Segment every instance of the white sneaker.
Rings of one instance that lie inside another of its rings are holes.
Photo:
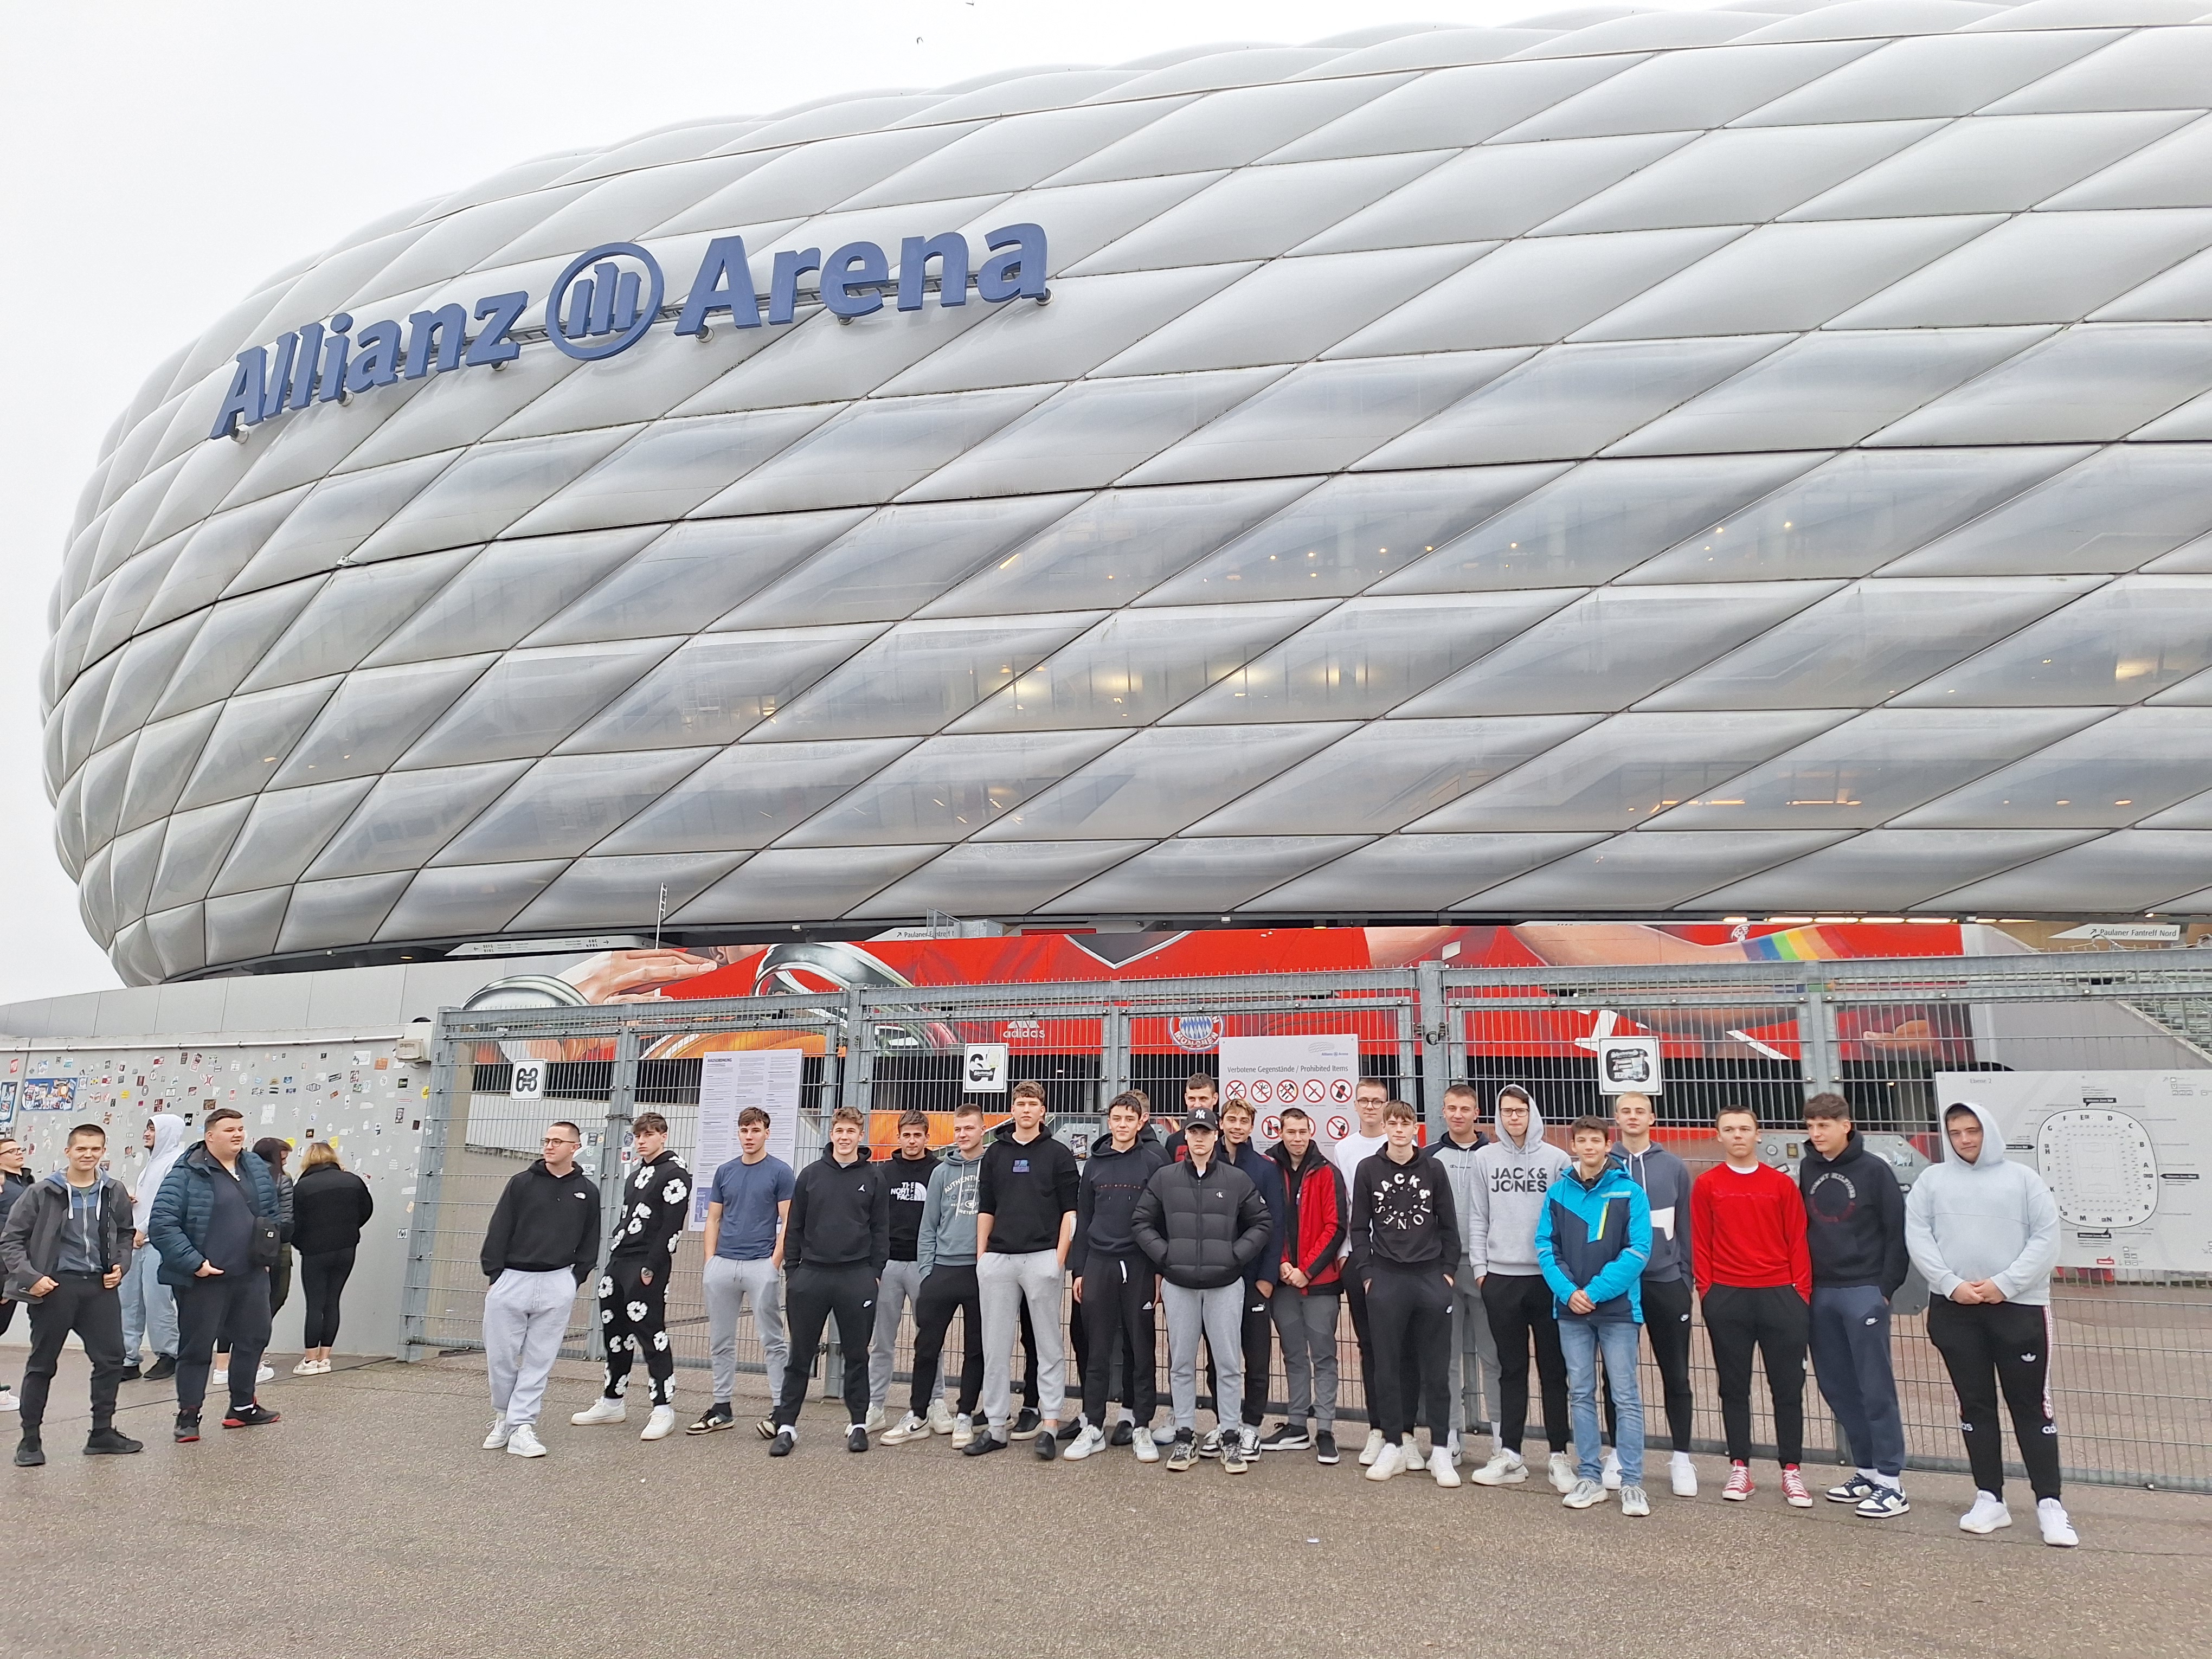
[[[647,1422],[640,1437],[643,1441],[656,1441],[667,1437],[675,1429],[677,1419],[672,1405],[656,1405],[652,1408]]]
[[[1672,1493],[1678,1498],[1693,1498],[1698,1495],[1698,1486],[1697,1473],[1688,1454],[1678,1452],[1672,1455],[1669,1468]]]
[[[310,1376],[319,1374],[321,1368],[313,1358],[303,1358],[292,1370],[292,1373],[296,1376]]]
[[[20,1409],[20,1401],[12,1388],[0,1383],[0,1411],[15,1411]]]
[[[941,1396],[932,1401],[925,1421],[929,1432],[940,1436],[949,1436],[954,1432],[955,1419],[951,1408]]]
[[[1623,1516],[1631,1518],[1642,1518],[1650,1516],[1650,1509],[1644,1490],[1640,1486],[1624,1486],[1620,1491],[1620,1510]]]
[[[1366,1470],[1365,1479],[1380,1482],[1393,1478],[1401,1472],[1402,1465],[1399,1445],[1385,1443]]]
[[[1608,1447],[1604,1452],[1601,1467],[1601,1486],[1606,1491],[1620,1491],[1622,1486],[1621,1468],[1617,1450]]]
[[[257,1384],[274,1380],[276,1374],[275,1369],[268,1364],[263,1364],[258,1367],[256,1376]]]
[[[1571,1490],[1563,1495],[1562,1501],[1565,1506],[1577,1510],[1585,1510],[1604,1502],[1604,1490],[1596,1481],[1577,1478]]]
[[[1133,1429],[1132,1449],[1137,1460],[1145,1463],[1158,1462],[1160,1455],[1152,1429],[1147,1425],[1139,1425]]]
[[[1454,1464],[1449,1446],[1434,1448],[1428,1461],[1427,1468],[1439,1487],[1455,1488],[1462,1485],[1462,1478]]]
[[[887,1417],[885,1407],[878,1405],[870,1407],[866,1415],[864,1425],[866,1431],[871,1435],[876,1434],[885,1426]]]
[[[1456,1429],[1450,1431],[1448,1440],[1448,1452],[1450,1462],[1455,1468],[1460,1467],[1462,1457],[1461,1431]]]
[[[1370,1467],[1376,1462],[1385,1443],[1383,1433],[1379,1428],[1371,1428],[1368,1435],[1364,1448],[1358,1458],[1358,1463],[1364,1467]]]
[[[626,1402],[623,1400],[601,1397],[587,1408],[572,1414],[569,1422],[577,1426],[623,1423],[627,1419]]]
[[[895,1425],[884,1431],[880,1437],[884,1445],[893,1446],[905,1443],[911,1440],[927,1437],[930,1431],[927,1420],[917,1417],[909,1411]]]
[[[975,1432],[972,1419],[968,1413],[961,1413],[953,1418],[951,1431],[951,1445],[956,1449],[963,1449],[972,1442]]]
[[[1067,1461],[1081,1461],[1103,1449],[1106,1443],[1106,1436],[1097,1425],[1085,1425],[1074,1441],[1058,1455]]]
[[[531,1458],[544,1457],[547,1450],[538,1439],[532,1425],[522,1424],[514,1426],[507,1437],[505,1448],[507,1454]]]
[[[1500,1448],[1482,1468],[1474,1472],[1471,1478],[1476,1484],[1494,1486],[1525,1482],[1528,1473],[1526,1464],[1521,1454]]]
[[[2037,1503],[2037,1516],[2043,1540],[2048,1547],[2070,1548],[2079,1545],[2078,1536],[2062,1503],[2057,1498],[2043,1498]]]
[[[1554,1490],[1564,1496],[1574,1492],[1580,1483],[1576,1464],[1572,1457],[1565,1452],[1554,1452],[1550,1455],[1548,1475],[1549,1481]]]
[[[502,1418],[495,1418],[482,1443],[483,1449],[489,1450],[503,1449],[508,1443],[511,1431]]]
[[[1401,1437],[1400,1446],[1400,1462],[1401,1472],[1410,1473],[1425,1468],[1426,1461],[1419,1450],[1414,1436],[1410,1432]]]
[[[228,1368],[211,1368],[209,1373],[209,1386],[210,1389],[227,1388],[228,1376]]]
[[[1986,1534],[2010,1525],[2013,1519],[2001,1497],[1978,1490],[1974,1504],[1960,1519],[1960,1527],[1963,1530],[1981,1534]]]

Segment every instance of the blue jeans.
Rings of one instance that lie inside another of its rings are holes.
[[[149,1344],[155,1354],[175,1358],[179,1351],[179,1325],[173,1291],[157,1279],[161,1257],[150,1246],[137,1249],[120,1285],[124,1350],[126,1364],[139,1364],[142,1343]]]
[[[1640,1325],[1629,1320],[1595,1321],[1563,1313],[1557,1322],[1568,1372],[1571,1415],[1580,1476],[1594,1481],[1601,1478],[1602,1462],[1597,1364],[1601,1351],[1617,1410],[1616,1446],[1624,1487],[1643,1485],[1644,1418],[1638,1382]]]
[[[1820,1389],[1843,1431],[1856,1466],[1872,1468],[1893,1485],[1899,1481],[1905,1460],[1905,1444],[1891,1352],[1890,1304],[1877,1285],[1814,1288],[1810,1305],[1811,1351]]]

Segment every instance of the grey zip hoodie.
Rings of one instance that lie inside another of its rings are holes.
[[[925,1279],[935,1266],[973,1267],[976,1259],[976,1218],[983,1148],[972,1158],[965,1158],[955,1146],[945,1150],[930,1176],[919,1230],[917,1262]]]
[[[1905,1199],[1905,1238],[1910,1255],[1936,1297],[1946,1297],[1961,1284],[1988,1279],[2011,1301],[2033,1306],[2048,1305],[2050,1275],[2060,1243],[2060,1218],[2055,1200],[2039,1174],[2007,1158],[2002,1129],[1987,1110],[1966,1102],[1981,1122],[1984,1137],[1979,1157],[1969,1164],[1943,1135],[1943,1162],[1919,1173]]]
[[[1543,1140],[1544,1118],[1531,1098],[1528,1131],[1518,1144],[1498,1123],[1496,1139],[1475,1153],[1469,1215],[1465,1218],[1463,1248],[1477,1279],[1492,1273],[1534,1277],[1540,1273],[1534,1241],[1550,1183],[1571,1164],[1569,1154]]]
[[[1444,1134],[1422,1149],[1447,1175],[1455,1206],[1455,1216],[1462,1241],[1462,1255],[1464,1259],[1466,1237],[1472,1213],[1472,1195],[1476,1179],[1476,1160],[1483,1148],[1491,1144],[1489,1137],[1478,1131],[1476,1146],[1463,1147]]]

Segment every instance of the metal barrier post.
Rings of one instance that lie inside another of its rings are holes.
[[[429,1097],[424,1120],[416,1194],[408,1214],[408,1254],[402,1297],[401,1359],[411,1364],[425,1357],[428,1316],[440,1229],[441,1187],[452,1146],[453,1105],[458,1088],[465,1087],[459,1059],[464,1044],[445,1035],[442,1011],[434,1040]],[[469,1080],[473,1079],[473,1063],[466,1068]]]
[[[610,1255],[625,1211],[623,1191],[627,1173],[623,1154],[634,1113],[638,1054],[637,1036],[634,1027],[625,1024],[617,1033],[611,1081],[602,1122],[596,1176],[600,1193],[603,1230],[599,1260],[602,1264]],[[586,1346],[592,1359],[605,1360],[605,1335],[595,1309],[586,1315]],[[598,1273],[586,1286],[586,1298],[596,1304]]]
[[[1802,988],[1798,1014],[1802,1074],[1809,1093],[1832,1092],[1837,1087],[1833,1011],[1826,998],[1827,985],[1822,981],[1808,979]]]
[[[845,993],[842,1012],[844,1031],[837,1048],[839,1061],[838,1103],[860,1111],[866,1118],[871,1113],[874,1031],[860,989],[853,987]]]
[[[1443,1133],[1443,1091],[1454,1077],[1449,1051],[1449,1023],[1443,985],[1443,963],[1431,959],[1416,963],[1419,1034],[1421,1042],[1421,1081],[1420,1104],[1424,1121],[1432,1139]]]
[[[1107,1102],[1131,1087],[1130,1021],[1128,1007],[1121,1004],[1109,1004],[1104,1010],[1102,1021],[1103,1048],[1100,1092],[1092,1109],[1103,1115]],[[1182,1103],[1178,1098],[1167,1109],[1179,1110]]]

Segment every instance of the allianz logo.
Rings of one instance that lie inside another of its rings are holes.
[[[902,239],[896,277],[884,247],[871,241],[849,242],[823,257],[818,247],[776,252],[767,295],[758,292],[742,236],[712,240],[680,304],[665,304],[665,275],[653,254],[633,242],[612,242],[588,250],[569,263],[546,295],[539,326],[523,322],[532,297],[525,290],[485,295],[467,308],[459,302],[359,326],[343,312],[237,354],[230,386],[207,437],[243,441],[249,428],[314,403],[339,403],[399,381],[474,368],[500,369],[520,356],[524,345],[546,340],[570,358],[596,362],[629,349],[660,321],[673,317],[676,334],[707,338],[719,317],[738,329],[787,325],[818,306],[847,323],[883,309],[887,295],[901,312],[920,311],[933,292],[941,308],[963,307],[972,291],[988,305],[1023,298],[1047,303],[1048,239],[1042,227],[1024,222],[988,232],[981,259],[961,232]]]

